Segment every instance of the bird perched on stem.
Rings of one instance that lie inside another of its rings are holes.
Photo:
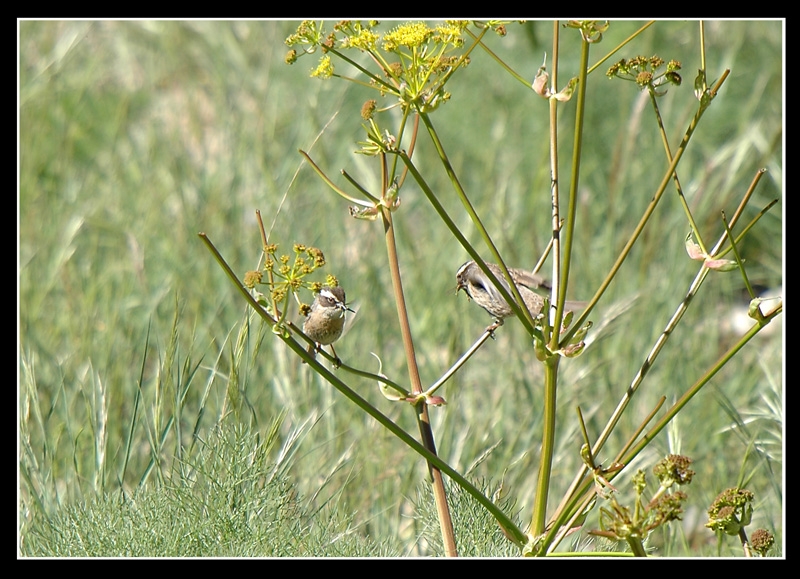
[[[514,313],[511,307],[488,277],[475,261],[468,261],[458,269],[456,275],[457,283],[456,292],[463,289],[471,299],[495,318],[495,323],[486,329],[490,331],[503,324],[503,320]],[[544,298],[533,290],[541,288],[546,290],[551,289],[550,283],[543,277],[518,268],[508,268],[510,276],[519,290],[525,304],[534,320],[540,315],[544,304]],[[513,293],[499,266],[492,263],[486,263],[488,267],[512,297]],[[566,302],[567,310],[581,309],[585,304],[580,302]]]
[[[315,353],[324,345],[329,345],[335,359],[335,363],[337,367],[342,364],[333,347],[333,343],[341,337],[344,328],[346,311],[354,311],[346,305],[345,292],[340,286],[334,287],[323,287],[317,294],[303,325],[303,332],[316,344],[309,347],[309,353]]]

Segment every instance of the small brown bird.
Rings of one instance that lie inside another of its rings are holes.
[[[457,283],[456,291],[463,289],[471,299],[495,318],[496,323],[486,329],[494,329],[503,324],[503,319],[513,315],[513,310],[480,267],[473,261],[468,261],[459,268],[456,275]],[[518,288],[526,306],[534,319],[540,314],[544,304],[544,298],[532,290],[540,288],[551,289],[551,285],[545,278],[517,268],[509,268],[509,272],[513,281]],[[487,262],[488,267],[508,292],[513,296],[511,289],[499,266]],[[568,310],[579,309],[586,304],[579,302],[567,302],[566,306]]]
[[[324,345],[330,345],[337,366],[341,364],[332,344],[341,337],[344,328],[346,311],[354,312],[346,304],[346,299],[344,289],[338,287],[323,287],[317,295],[303,324],[303,332],[316,343],[314,347],[309,347],[309,354],[318,350]]]

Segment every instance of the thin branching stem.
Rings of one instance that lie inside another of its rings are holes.
[[[779,201],[775,199],[770,202],[746,225],[735,239],[735,243],[740,243],[749,230],[752,229],[759,220]],[[732,249],[730,246],[724,250],[718,251],[714,254],[717,257],[721,257],[727,254]]]
[[[298,150],[300,152],[315,171],[331,189],[345,199],[350,202],[367,207],[371,207],[378,202],[378,199],[371,195],[363,188],[359,187],[359,190],[369,197],[370,201],[364,201],[350,195],[336,185],[316,164],[304,150]]]
[[[331,47],[328,49],[330,53],[335,55],[351,65],[371,80],[371,82],[366,82],[346,77],[342,77],[343,79],[374,89],[376,84],[382,86],[384,90],[391,92],[395,94],[399,94],[397,87],[387,82],[347,56],[343,52]],[[388,66],[379,55],[369,50],[370,55],[384,71],[388,70]]]
[[[634,445],[629,441],[618,455],[616,461],[628,465],[661,431],[671,420],[728,361],[767,324],[776,316],[783,312],[781,303],[772,310],[765,314],[761,320],[757,320],[749,331],[735,344],[678,400],[640,441]],[[568,502],[565,498],[570,496],[577,497],[588,490],[589,480],[584,478],[588,470],[587,466],[583,466],[579,474],[556,512],[566,513],[572,503],[576,504],[581,501],[580,512],[587,503],[588,498],[579,499],[575,498]],[[668,327],[674,327],[676,316],[682,315],[691,298],[688,294]],[[710,270],[702,266],[693,286],[695,291]],[[663,396],[655,410],[643,421],[642,426],[650,421],[664,401]],[[663,346],[663,339],[665,340],[666,329],[662,334],[657,345]],[[595,456],[601,446],[598,442],[592,452]],[[639,382],[634,381],[637,387],[641,381],[641,369],[637,376]],[[553,541],[560,541],[564,534],[559,534]],[[608,426],[601,436],[602,440],[608,433]],[[657,353],[651,353],[647,360],[652,360]],[[632,394],[630,391],[624,402],[626,404]],[[641,432],[641,426],[635,435]],[[554,526],[553,531],[559,528]]]
[[[433,394],[463,366],[466,362],[489,338],[493,336],[493,330],[487,328],[470,348],[432,385],[426,390],[425,394],[429,396]]]
[[[342,176],[370,200],[369,204],[368,202],[358,201],[363,206],[371,207],[375,205],[379,204],[380,200],[368,191],[359,183],[345,170],[341,170]],[[326,183],[329,183],[329,180],[326,180]]]
[[[481,40],[483,36],[488,30],[488,28],[484,28],[479,36],[476,36],[473,32],[468,29],[464,30],[467,34],[478,42],[483,50],[490,56],[505,70],[514,78],[519,82],[526,86],[531,87],[531,82],[527,80],[515,71],[487,46]]]
[[[384,376],[355,368],[343,363],[339,366],[339,370],[346,371],[355,375],[380,382],[387,385],[405,398],[406,397],[410,396],[410,392],[395,382]],[[323,349],[323,354],[327,354]]]
[[[754,296],[754,291],[750,282],[743,264],[743,260],[738,250],[737,244],[731,232],[731,225],[729,224],[724,211],[721,211],[721,217],[725,230],[725,235],[731,240],[731,246],[738,269],[742,275],[744,283],[749,295],[752,297]]]
[[[731,229],[735,226],[742,214],[746,206],[753,194],[758,183],[766,172],[766,169],[759,169],[756,174],[741,201],[730,220],[729,227]],[[745,226],[740,234],[736,237],[735,242],[738,243],[742,240],[744,236],[755,224],[771,207],[777,203],[777,198],[771,202]],[[724,255],[731,250],[731,247],[721,250],[722,246],[728,238],[729,233],[726,231],[725,235],[721,238],[712,250],[712,255],[719,257]]]
[[[543,541],[547,548],[548,554],[552,553],[574,525],[576,520],[584,513],[597,494],[597,489],[591,478],[584,476],[578,479],[574,480],[568,491],[564,494],[562,501],[556,509],[548,524],[550,531]],[[627,465],[621,461],[624,455],[630,449],[647,426],[651,422],[667,399],[663,395],[648,415],[645,417],[615,458],[611,461],[611,465],[619,466],[605,476],[609,482],[621,473]],[[588,446],[587,451],[591,464],[595,464],[588,435],[584,432],[584,437]],[[563,519],[570,513],[568,521]]]
[[[612,416],[603,432],[600,436],[593,451],[598,453],[618,421],[633,395],[638,388],[674,329],[680,321],[710,270],[704,266],[702,266],[680,304],[655,343]],[[717,252],[727,237],[727,232],[724,232],[712,251]],[[738,209],[731,222],[731,228],[735,225],[735,219],[742,214]],[[748,198],[752,187],[746,196]]]
[[[562,324],[571,269],[572,251],[575,236],[580,167],[583,139],[583,132],[586,104],[586,88],[588,77],[589,42],[583,40],[582,47],[578,86],[572,164],[568,211],[565,224],[563,247],[560,255],[554,249],[554,268],[561,261],[561,267],[558,279],[552,283],[558,283],[557,307],[553,326],[555,330],[550,342],[551,351],[558,349],[559,341],[559,330]],[[554,228],[558,225],[558,221],[553,221]],[[554,240],[558,236],[554,230]],[[551,97],[551,103],[556,99]],[[563,344],[569,343],[564,340]]]
[[[637,227],[593,299],[591,300],[584,313],[565,335],[562,343],[567,343],[577,329],[581,326],[599,297],[605,290],[615,275],[655,209],[669,182],[674,176],[677,165],[699,121],[709,102],[701,103],[697,112],[686,132],[676,154],[662,180],[656,194],[646,210]],[[625,395],[615,410],[591,451],[592,456],[597,456],[646,374],[672,331],[685,312],[687,307],[709,270],[703,266],[684,300],[649,354]],[[582,465],[570,487],[572,494],[580,486],[588,470],[587,465]],[[569,492],[564,498],[557,512],[565,513],[567,509],[561,510],[570,500]],[[724,75],[710,93],[710,99],[714,97],[726,76]],[[551,529],[553,534],[559,530]]]
[[[700,19],[699,26],[700,48],[700,53],[701,61],[700,70],[705,71],[707,70],[706,65],[705,34],[705,30],[704,21]]]
[[[651,20],[643,25],[642,27],[621,42],[608,53],[599,60],[599,61],[589,68],[588,74],[590,74],[599,67],[607,60],[642,33],[653,24],[655,23],[655,20]]]
[[[692,231],[704,254],[706,249],[699,229],[694,219],[683,192],[677,170],[672,174],[679,199]],[[649,87],[648,93],[653,108],[662,142],[668,162],[672,162],[672,156],[668,140],[658,104],[656,91],[654,87]]]
[[[556,306],[561,284],[561,229],[564,221],[560,216],[560,201],[558,153],[558,100],[552,97],[548,100],[549,110],[549,137],[550,158],[552,222],[552,229],[550,241],[554,258],[552,262],[552,289],[551,294],[557,301],[552,303]],[[559,21],[553,21],[553,60],[551,80],[551,93],[557,93],[559,54]],[[544,336],[550,343],[551,347],[557,347],[557,337],[559,332],[555,331],[552,336]],[[550,327],[557,327],[555,318],[550,323]]]

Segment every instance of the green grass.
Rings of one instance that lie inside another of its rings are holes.
[[[245,427],[235,426],[213,431],[202,444],[198,457],[175,471],[169,484],[160,488],[147,488],[130,497],[97,496],[58,510],[47,524],[35,525],[25,537],[25,553],[34,556],[223,557],[389,556],[397,554],[385,541],[376,541],[360,535],[349,526],[351,517],[337,511],[335,505],[313,510],[268,460],[268,453],[276,438],[261,440]]]
[[[435,539],[420,541],[426,469],[423,461],[318,377],[252,316],[196,234],[204,231],[240,276],[257,266],[261,247],[254,211],[260,209],[273,240],[288,252],[295,241],[320,247],[359,314],[336,350],[348,365],[377,373],[376,353],[386,375],[403,384],[406,372],[381,225],[350,219],[345,202],[327,188],[296,151],[302,148],[341,185],[340,168],[374,191],[379,175],[373,160],[352,153],[364,137],[359,110],[372,91],[342,81],[308,79],[317,56],[286,66],[284,41],[297,22],[28,22],[19,23],[19,294],[20,554],[67,555],[43,529],[46,521],[92,521],[86,510],[144,492],[160,517],[194,489],[185,468],[203,458],[203,444],[220,424],[242,426],[265,437],[276,423],[276,441],[261,464],[281,464],[280,475],[302,497],[298,507],[325,530],[327,507],[344,517],[335,522],[370,544],[340,554],[436,554]],[[704,118],[678,169],[683,187],[703,235],[714,240],[721,233],[720,210],[731,215],[758,168],[767,168],[744,221],[773,199],[780,199],[741,246],[752,281],[772,288],[782,283],[782,23],[731,21],[706,23],[709,81],[730,67],[732,73]],[[736,541],[704,529],[705,510],[717,494],[743,477],[757,501],[752,529],[766,527],[782,538],[782,342],[780,332],[757,336],[690,404],[614,484],[628,494],[630,475],[672,451],[691,456],[696,473],[683,523],[650,539],[665,556],[736,555]],[[697,22],[659,22],[589,78],[570,299],[589,299],[613,262],[667,169],[651,110],[633,85],[607,79],[602,72],[618,58],[654,54],[682,61],[683,83],[659,101],[673,152],[696,108],[691,86],[699,65]],[[547,243],[550,219],[547,104],[478,51],[447,87],[453,97],[432,115],[459,177],[509,266],[531,267]],[[592,318],[597,324],[615,303],[633,303],[582,356],[562,363],[551,507],[581,465],[575,407],[581,405],[591,437],[597,435],[690,285],[698,267],[682,249],[689,228],[672,187]],[[511,319],[442,391],[449,405],[431,410],[438,452],[450,465],[510,494],[522,522],[530,519],[542,429],[542,372],[521,325]],[[423,383],[431,384],[464,352],[491,319],[454,290],[454,272],[468,257],[409,179],[395,217],[403,281]],[[659,358],[607,448],[618,448],[662,395],[672,404],[735,340],[723,328],[744,283],[736,272],[711,276]],[[516,71],[532,79],[546,51],[550,63],[552,23],[509,24],[509,36],[486,41]],[[414,156],[435,192],[470,242],[483,246],[424,136]],[[71,554],[255,555],[262,540],[224,550],[170,547],[158,552],[141,537],[141,550],[102,549],[103,541]],[[410,408],[385,401],[372,381],[343,375],[359,393],[411,433],[418,432]],[[575,99],[559,108],[563,198],[567,194]],[[614,21],[603,42],[592,47],[592,64],[642,24]],[[578,55],[574,31],[563,30],[559,85],[575,74]],[[465,538],[464,553],[489,554],[477,539]],[[596,528],[596,508],[586,528]]]

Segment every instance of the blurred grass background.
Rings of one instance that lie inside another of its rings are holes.
[[[316,55],[287,67],[284,41],[298,22],[24,21],[19,23],[19,275],[21,529],[44,513],[123,487],[130,491],[148,476],[158,422],[173,414],[181,427],[169,433],[154,474],[167,481],[179,442],[188,447],[194,427],[203,436],[224,414],[233,346],[247,309],[196,235],[205,231],[240,276],[257,265],[261,248],[253,212],[260,210],[268,227],[276,216],[270,239],[289,252],[294,241],[320,247],[359,314],[336,350],[349,365],[377,371],[373,351],[381,357],[384,373],[402,383],[406,372],[380,225],[351,219],[344,202],[324,185],[296,151],[302,147],[332,177],[342,168],[375,191],[379,173],[375,163],[352,152],[364,135],[358,110],[373,92],[346,82],[309,79]],[[353,515],[358,534],[395,541],[398,551],[415,554],[412,500],[425,477],[425,464],[292,356],[267,330],[262,343],[251,337],[246,372],[239,368],[237,386],[244,402],[240,420],[263,432],[284,412],[280,435],[294,446],[288,474],[311,505],[333,504]],[[691,90],[699,62],[697,22],[659,22],[590,76],[571,298],[588,299],[605,275],[651,197],[667,165],[648,103],[632,84],[606,79],[604,71],[619,58],[653,54],[683,62],[683,83],[659,101],[674,151],[697,105]],[[464,186],[509,265],[530,268],[546,245],[550,223],[547,105],[478,50],[447,87],[453,97],[432,116]],[[670,431],[642,454],[636,467],[649,468],[665,453],[678,451],[693,458],[696,475],[682,533],[658,538],[677,554],[716,554],[716,539],[703,525],[706,509],[718,492],[735,485],[741,471],[758,498],[755,524],[782,531],[782,344],[780,332],[757,337],[681,414]],[[679,168],[684,191],[704,234],[714,241],[721,232],[720,209],[731,215],[758,168],[768,169],[745,216],[747,221],[772,199],[782,199],[782,25],[776,21],[706,23],[709,81],[730,67],[732,73],[704,118]],[[596,312],[598,320],[616,303],[635,303],[582,357],[564,363],[552,500],[564,491],[580,461],[574,407],[579,404],[596,436],[680,301],[697,269],[682,247],[689,228],[672,189]],[[541,426],[541,371],[519,324],[509,322],[443,391],[449,405],[432,411],[438,451],[454,467],[504,484],[527,519],[535,486]],[[396,221],[403,280],[423,381],[430,384],[470,345],[490,320],[480,308],[453,294],[455,269],[468,258],[409,180]],[[735,339],[725,328],[743,289],[741,275],[712,274],[663,353],[608,449],[617,447],[663,394],[671,404]],[[772,288],[782,285],[782,201],[758,225],[741,247],[753,282]],[[552,22],[511,24],[506,38],[489,35],[487,43],[513,68],[531,80],[551,46]],[[469,240],[480,243],[425,136],[414,158]],[[411,432],[417,433],[410,411],[384,401],[373,382],[347,377],[359,392]],[[560,107],[561,190],[566,197],[574,101]],[[592,47],[592,64],[643,23],[613,22],[603,42]],[[579,44],[563,29],[559,85],[575,74]],[[164,400],[163,383],[184,394]],[[133,415],[141,375],[141,410]]]

